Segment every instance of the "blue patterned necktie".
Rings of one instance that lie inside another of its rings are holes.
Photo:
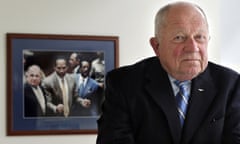
[[[185,118],[187,111],[187,107],[190,94],[188,90],[187,91],[188,87],[188,82],[190,81],[177,81],[173,82],[176,84],[177,87],[178,85],[179,91],[176,96],[177,107],[179,115],[181,126],[183,126]]]

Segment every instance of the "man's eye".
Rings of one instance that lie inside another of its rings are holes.
[[[183,42],[186,38],[184,38],[186,37],[182,35],[178,35],[174,37],[173,41],[177,43]]]
[[[196,35],[195,38],[196,41],[201,42],[205,42],[207,39],[207,37],[203,35]]]

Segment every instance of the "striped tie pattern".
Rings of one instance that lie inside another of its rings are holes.
[[[179,91],[176,96],[177,107],[179,115],[180,121],[181,126],[183,126],[187,110],[187,107],[190,94],[188,90],[187,91],[188,87],[188,81],[175,81],[176,86],[178,86],[179,90]]]

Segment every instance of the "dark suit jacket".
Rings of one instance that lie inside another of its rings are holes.
[[[32,87],[28,84],[26,82],[24,85],[24,115],[27,117],[45,116],[47,113],[47,109],[46,102],[47,102],[46,98],[46,94],[42,87],[40,86],[41,89],[43,93],[45,101],[46,113],[44,114],[41,108],[40,103],[39,103],[35,94],[33,90],[32,91]]]
[[[106,86],[105,101],[103,107],[103,114],[98,121],[98,133],[97,144],[222,144],[220,143],[232,144],[240,143],[240,83],[239,74],[233,71],[209,62],[207,69],[197,77],[192,80],[191,94],[188,111],[186,118],[184,127],[181,129],[175,101],[175,97],[168,77],[166,71],[162,68],[158,59],[155,57],[143,61],[134,65],[118,69],[111,72],[107,75]]]

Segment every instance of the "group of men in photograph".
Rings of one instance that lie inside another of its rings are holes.
[[[100,113],[100,108],[101,102],[103,98],[103,91],[104,81],[99,79],[99,77],[104,77],[104,61],[100,55],[96,59],[102,59],[102,63],[96,64],[95,60],[90,61],[86,59],[81,58],[78,53],[74,52],[69,55],[68,61],[65,57],[60,56],[55,58],[53,69],[53,72],[46,76],[40,66],[35,64],[28,66],[25,73],[24,92],[24,116],[27,117],[57,116],[67,117],[72,116],[98,116]],[[97,70],[101,69],[101,71],[95,71]]]

